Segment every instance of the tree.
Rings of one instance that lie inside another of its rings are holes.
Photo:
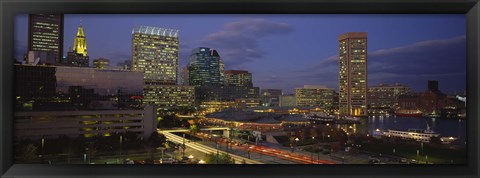
[[[157,133],[159,132],[153,132],[148,138],[146,143],[146,147],[149,151],[149,153],[152,160],[153,158],[152,152],[159,147],[165,147],[166,139],[166,137],[162,134]]]
[[[190,134],[194,135],[198,132],[199,128],[198,129],[197,125],[193,124],[191,125],[190,126]]]
[[[214,154],[212,153],[207,155],[207,163],[210,164],[234,164],[235,162],[233,158],[229,155],[224,153],[220,154]]]
[[[37,158],[37,147],[32,144],[29,144],[25,145],[20,145],[20,147],[18,150],[17,155],[16,157],[19,162],[28,162],[33,160]]]

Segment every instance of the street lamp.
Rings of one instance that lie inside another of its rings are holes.
[[[313,150],[311,150],[311,160],[313,163]],[[313,135],[312,138],[314,144],[315,146],[315,138]],[[312,148],[313,148],[313,147],[312,146]]]

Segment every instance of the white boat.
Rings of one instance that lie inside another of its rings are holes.
[[[432,137],[438,137],[441,135],[430,129],[429,125],[427,123],[427,128],[426,130],[416,129],[409,129],[406,131],[396,130],[388,129],[387,131],[383,132],[383,135],[387,137],[395,137],[403,139],[412,139],[420,142],[424,142],[428,143]]]

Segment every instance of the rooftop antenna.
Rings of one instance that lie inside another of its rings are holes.
[[[83,19],[81,15],[80,18],[80,26],[83,26]]]

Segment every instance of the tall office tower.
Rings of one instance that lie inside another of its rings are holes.
[[[178,54],[179,45],[178,34],[179,30],[145,26],[136,26],[132,32],[132,71],[140,71],[144,72],[144,77],[146,84],[169,85],[177,85],[178,64],[179,52]]]
[[[28,51],[38,51],[50,53],[54,57],[55,62],[59,62],[62,57],[63,47],[63,32],[64,26],[63,22],[64,20],[64,16],[60,14],[29,14],[29,23],[28,36],[29,40],[28,47]]]
[[[367,32],[350,32],[348,33],[342,34],[338,37],[339,43],[339,114],[342,115],[363,116],[367,116],[367,39]]]
[[[107,68],[109,65],[109,60],[105,58],[98,58],[93,60],[93,64],[94,68],[103,69]]]
[[[193,50],[190,56],[189,63],[189,84],[193,86],[224,86],[224,81],[223,74],[224,66],[222,61],[217,51],[216,50],[204,47],[200,47]]]
[[[74,46],[71,51],[68,51],[67,56],[66,58],[62,59],[61,63],[66,66],[83,67],[89,67],[89,57],[87,54],[87,50],[86,39],[82,24],[80,23],[79,28],[78,26],[77,34],[74,40]]]
[[[251,87],[253,86],[252,79],[252,74],[247,71],[243,70],[228,70],[224,72],[225,81],[225,85],[228,86],[246,86]]]

